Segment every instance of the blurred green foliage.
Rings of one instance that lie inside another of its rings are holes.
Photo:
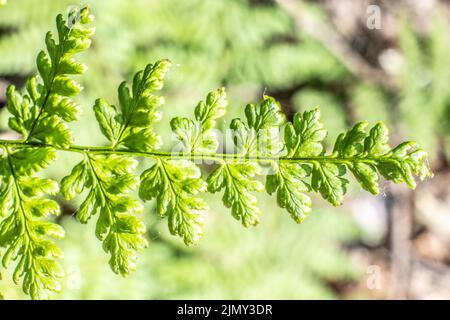
[[[400,115],[402,132],[410,136],[422,145],[427,147],[431,155],[439,152],[439,143],[446,141],[446,155],[448,160],[450,156],[450,89],[450,54],[450,45],[449,24],[442,12],[436,11],[430,21],[428,37],[421,36],[414,33],[414,27],[411,21],[404,16],[399,36],[400,47],[404,56],[402,72],[399,77],[400,89],[398,93],[398,103]]]

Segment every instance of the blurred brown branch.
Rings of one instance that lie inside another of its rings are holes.
[[[334,30],[332,26],[325,22],[318,19],[306,9],[300,0],[276,0],[277,3],[293,18],[298,30],[310,36],[318,41],[338,58],[343,65],[356,77],[368,83],[373,83],[381,85],[384,87],[391,87],[395,85],[393,79],[382,70],[373,67],[369,64],[349,46],[339,33]]]
[[[408,299],[411,270],[411,246],[413,215],[413,195],[411,191],[399,185],[392,185],[389,192],[390,204],[388,208],[389,216],[390,249],[391,255],[390,259],[391,267],[389,286],[388,298],[393,299]]]

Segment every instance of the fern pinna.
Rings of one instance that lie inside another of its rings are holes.
[[[227,103],[225,90],[221,88],[211,93],[194,108],[194,119],[175,117],[169,124],[179,143],[177,152],[160,151],[161,139],[154,130],[154,124],[162,119],[161,109],[165,100],[159,95],[170,61],[162,60],[149,65],[135,76],[131,85],[124,82],[119,86],[117,107],[99,98],[92,108],[102,133],[110,142],[109,146],[75,146],[66,123],[77,119],[82,109],[70,99],[82,90],[71,76],[84,73],[85,67],[74,59],[74,55],[90,47],[93,29],[86,26],[94,19],[87,9],[70,13],[67,22],[60,14],[57,18],[57,37],[48,32],[45,40],[47,49],[37,56],[38,75],[29,78],[23,93],[10,86],[7,90],[7,108],[10,113],[9,127],[24,136],[21,140],[1,140],[0,183],[0,246],[2,250],[2,263],[5,268],[14,263],[13,279],[17,283],[22,283],[23,290],[33,298],[48,298],[50,291],[60,290],[58,279],[64,273],[58,261],[64,256],[53,240],[64,237],[64,229],[47,217],[60,214],[59,205],[48,196],[60,193],[65,199],[72,199],[84,191],[86,197],[76,212],[76,217],[82,224],[96,218],[96,235],[110,257],[109,263],[113,271],[124,276],[134,270],[138,252],[147,246],[146,229],[138,214],[144,210],[141,201],[130,192],[138,188],[139,198],[144,201],[156,199],[156,210],[161,217],[167,217],[170,232],[181,237],[187,245],[195,243],[202,235],[207,204],[199,195],[204,192],[222,192],[224,205],[230,208],[232,215],[246,227],[258,224],[260,214],[254,194],[265,189],[259,177],[267,169],[265,188],[269,194],[276,194],[278,205],[286,209],[296,222],[302,222],[311,210],[311,200],[307,193],[314,191],[336,206],[341,204],[348,184],[346,173],[351,171],[363,188],[374,194],[379,193],[379,175],[396,183],[404,182],[413,189],[416,184],[414,175],[424,178],[431,175],[427,162],[427,154],[413,142],[405,142],[393,149],[388,146],[388,130],[381,122],[366,132],[367,123],[359,123],[338,137],[331,153],[325,153],[323,142],[327,133],[320,121],[319,109],[295,115],[292,123],[286,120],[278,102],[266,95],[259,105],[250,104],[245,109],[245,120],[235,118],[230,125],[233,138],[234,152],[217,153],[219,142],[214,131],[216,121],[225,114]],[[60,183],[35,175],[55,161],[58,152],[71,152],[80,154],[80,161]],[[135,172],[138,156],[154,159],[154,164],[137,177]],[[200,165],[206,161],[216,165],[204,180]]]

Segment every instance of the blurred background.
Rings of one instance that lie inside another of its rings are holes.
[[[81,57],[90,69],[82,79],[85,89],[79,99],[85,110],[82,120],[73,126],[77,144],[104,144],[92,112],[93,101],[100,96],[116,103],[116,88],[123,79],[128,79],[147,64],[161,58],[170,58],[175,63],[166,82],[164,118],[158,128],[167,142],[163,148],[170,149],[169,119],[174,116],[190,116],[197,101],[219,86],[227,86],[230,105],[227,116],[219,125],[224,129],[234,117],[242,117],[245,103],[259,101],[264,92],[279,99],[289,119],[294,113],[319,106],[329,133],[328,144],[332,144],[338,133],[358,120],[385,121],[391,129],[392,144],[405,140],[416,140],[428,151],[435,177],[411,192],[404,186],[382,183],[383,194],[374,198],[354,184],[341,208],[335,208],[315,197],[312,215],[301,226],[294,223],[286,212],[276,207],[275,199],[265,195],[259,195],[259,205],[262,210],[261,224],[257,228],[244,229],[221,204],[220,196],[208,196],[210,207],[204,237],[196,247],[186,248],[180,240],[169,235],[166,221],[158,218],[151,202],[147,205],[144,217],[149,229],[150,246],[141,255],[136,272],[127,279],[119,278],[108,269],[107,259],[94,235],[92,223],[87,226],[78,224],[73,217],[77,203],[60,202],[64,213],[59,221],[66,228],[67,236],[61,243],[66,255],[65,262],[66,276],[59,299],[194,299],[198,298],[221,299],[405,299],[450,299],[450,24],[450,0],[380,1],[331,0],[313,1],[290,0],[98,0],[81,2],[91,6],[96,17],[96,32],[91,50]],[[54,29],[55,15],[81,3],[67,0],[9,0],[7,5],[0,9],[0,131],[3,139],[15,137],[7,128],[4,91],[11,82],[21,87],[26,77],[35,71],[35,57],[43,45],[45,31]],[[63,154],[46,173],[59,181],[77,159]],[[23,298],[20,288],[13,285],[7,272],[3,272],[0,290],[5,299]]]

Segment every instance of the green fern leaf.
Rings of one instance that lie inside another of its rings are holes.
[[[348,180],[344,178],[346,172],[346,168],[344,165],[329,163],[322,163],[318,161],[314,163],[312,172],[311,181],[311,185],[314,191],[319,192],[325,200],[329,200],[328,201],[335,206],[340,205],[346,192],[346,185],[348,184]]]
[[[320,121],[320,111],[316,109],[314,110],[305,112],[302,114],[295,114],[293,123],[288,123],[285,129],[285,142],[288,153],[288,157],[300,157],[317,156],[321,155],[323,151],[323,147],[322,143],[328,133],[324,128],[323,124]]]
[[[56,20],[58,35],[58,44],[54,39],[51,32],[47,33],[45,41],[47,50],[39,53],[37,59],[37,65],[40,78],[32,77],[27,82],[27,92],[23,95],[15,90],[14,86],[10,86],[7,91],[8,109],[13,116],[9,121],[10,128],[22,134],[26,141],[35,141],[60,147],[68,147],[73,139],[64,121],[72,121],[77,119],[81,109],[70,99],[81,91],[82,87],[68,76],[81,74],[86,70],[85,66],[75,61],[73,55],[89,48],[91,42],[90,38],[94,31],[94,29],[83,26],[92,20],[87,7],[80,11],[80,18],[76,20],[76,12],[71,12],[67,21],[60,14]]]
[[[230,126],[234,133],[234,143],[237,154],[246,157],[260,157],[273,156],[279,154],[282,148],[281,140],[277,139],[280,126],[285,122],[285,117],[281,112],[281,108],[278,102],[274,99],[266,96],[261,104],[258,106],[250,104],[245,108],[246,123],[240,119],[234,119]],[[251,192],[263,190],[263,186],[260,182],[254,179],[256,175],[260,174],[261,170],[258,163],[249,160],[248,163],[222,163],[211,173],[207,180],[209,192],[217,192],[225,188],[223,199],[224,204],[231,209],[233,217],[240,221],[246,227],[258,225],[259,221],[260,210],[256,205],[256,198]]]
[[[181,141],[182,145],[181,151],[188,153],[194,152],[199,153],[211,153],[216,151],[218,146],[218,141],[212,130],[215,126],[216,120],[224,115],[227,104],[224,87],[214,92],[209,93],[206,99],[206,102],[200,101],[195,110],[195,122],[187,118],[176,117],[171,120],[171,125],[172,131],[176,134],[177,138]]]
[[[63,276],[63,271],[57,260],[63,257],[63,253],[50,238],[64,238],[64,231],[59,225],[47,220],[50,215],[59,215],[59,206],[55,201],[45,198],[46,195],[55,195],[58,191],[58,185],[54,181],[31,176],[36,172],[45,167],[54,160],[55,156],[54,150],[49,148],[25,148],[17,150],[11,150],[3,147],[3,154],[0,160],[0,172],[1,176],[0,187],[0,214],[6,215],[0,224],[0,246],[7,249],[3,255],[2,264],[5,268],[15,261],[15,270],[13,274],[13,280],[18,284],[21,280],[24,292],[31,295],[33,299],[45,299],[49,297],[49,291],[60,291],[60,285],[57,279]]]
[[[304,180],[311,175],[312,169],[311,164],[291,163],[287,163],[281,162],[275,169],[275,174],[268,175],[266,182],[266,189],[269,194],[277,193],[277,201],[280,207],[286,208],[296,222],[300,223],[308,216],[311,210],[311,198],[305,193],[311,190],[311,186]],[[287,123],[284,132],[284,139],[287,158],[304,157],[315,157],[323,154],[323,147],[322,142],[328,133],[323,129],[323,124],[319,121],[320,117],[320,111],[316,109],[302,114],[296,114],[292,123]],[[315,191],[319,190],[318,185]]]
[[[88,189],[89,193],[77,212],[75,217],[82,223],[87,223],[92,216],[99,213],[99,217],[96,226],[96,237],[103,242],[103,249],[112,256],[109,262],[113,272],[126,276],[136,268],[137,251],[141,250],[147,246],[147,242],[144,236],[146,228],[136,215],[142,212],[142,205],[135,199],[125,194],[136,188],[138,181],[132,174],[137,164],[135,160],[129,157],[112,155],[108,156],[86,154],[83,160],[73,168],[71,174],[64,178],[61,183],[61,191],[66,199],[72,199],[77,193],[81,193],[84,189]]]
[[[250,162],[248,163],[228,163],[219,165],[207,178],[208,190],[213,193],[217,192],[224,188],[225,190],[223,198],[224,205],[231,209],[233,217],[240,221],[246,227],[258,225],[259,221],[260,210],[256,205],[257,201],[255,196],[251,193],[254,191],[262,191],[263,185],[253,178],[260,173],[260,167],[255,163]]]
[[[271,97],[265,96],[261,104],[258,106],[250,104],[245,107],[246,123],[240,119],[234,119],[229,127],[234,131],[235,137],[235,145],[238,154],[263,157],[266,156],[274,156],[280,153],[283,146],[279,138],[280,127],[285,121],[285,116],[281,111],[281,107],[277,101]]]
[[[283,163],[285,162],[279,164],[275,174],[268,175],[265,188],[270,195],[276,192],[278,205],[282,208],[286,208],[294,220],[298,223],[302,222],[307,217],[311,211],[311,199],[307,194],[311,189],[310,185],[303,180],[310,175],[311,170],[310,166],[304,164],[292,163]]]
[[[201,171],[192,161],[181,160],[183,161],[159,161],[151,168],[145,171],[141,177],[140,197],[145,200],[157,199],[157,210],[160,216],[168,216],[169,228],[172,234],[182,236],[184,241],[188,245],[196,243],[203,234],[204,212],[208,210],[206,203],[195,195],[206,190],[206,184],[201,178]],[[171,120],[171,128],[183,145],[181,149],[184,153],[197,152],[202,154],[216,151],[218,144],[217,139],[212,131],[215,125],[216,120],[224,115],[227,103],[225,90],[222,88],[208,94],[206,102],[200,101],[195,109],[195,122],[190,119],[177,117]]]
[[[157,109],[164,103],[164,99],[156,95],[156,92],[161,90],[163,86],[163,81],[170,65],[169,60],[162,60],[148,66],[142,71],[138,72],[134,78],[131,90],[124,81],[118,88],[118,96],[120,103],[120,111],[103,100],[97,100],[94,109],[96,117],[99,122],[102,132],[115,148],[125,148],[133,150],[146,151],[158,149],[161,143],[160,138],[152,129],[152,125],[160,120],[161,114]]]
[[[197,166],[192,162],[183,160],[177,161],[171,161],[161,160],[141,175],[141,184],[139,192],[141,199],[146,200],[157,199],[157,211],[161,217],[167,216],[169,223],[169,229],[172,234],[181,236],[187,245],[191,245],[198,241],[203,234],[204,216],[204,212],[208,210],[206,203],[201,199],[194,196],[201,192],[206,191],[206,184],[201,178],[201,172]]]

